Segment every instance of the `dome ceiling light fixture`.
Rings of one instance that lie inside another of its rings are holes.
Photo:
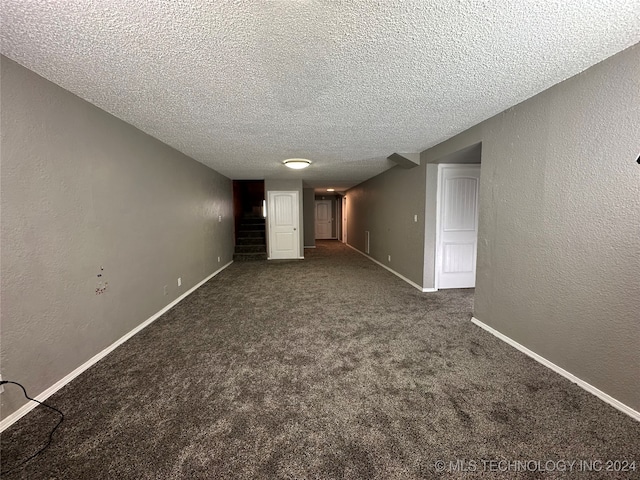
[[[295,158],[291,159],[283,160],[283,164],[289,168],[298,170],[306,168],[312,163],[310,160],[299,158]]]

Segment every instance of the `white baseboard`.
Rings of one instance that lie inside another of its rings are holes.
[[[620,411],[628,415],[637,421],[640,421],[640,413],[590,384],[584,381],[519,343],[496,330],[474,317],[470,320],[475,324],[538,362],[547,367],[576,384],[588,392],[596,396]]]
[[[32,398],[42,402],[59,390],[122,344],[156,320],[161,316],[212,278],[233,263],[233,260],[210,275],[180,296],[149,318],[94,356],[43,392]],[[30,401],[16,411],[8,416],[0,422],[0,432],[2,432],[33,409],[39,405],[35,402]]]
[[[345,245],[349,247],[362,255],[366,257],[370,260],[379,265],[411,285],[419,290],[424,293],[429,292],[436,292],[437,289],[428,288],[424,288],[407,278],[395,271],[389,267],[378,261],[369,255],[361,251],[347,243]]]
[[[301,259],[305,259],[305,257],[303,256],[298,256],[300,257],[282,258],[274,258],[268,257],[267,260],[270,261],[286,260]]]
[[[306,246],[305,244],[304,248],[306,249],[311,248],[316,248],[316,247],[315,245],[311,246]]]

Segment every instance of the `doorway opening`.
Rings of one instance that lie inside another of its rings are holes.
[[[266,234],[264,214],[265,188],[263,180],[233,180],[234,230],[235,245],[234,260],[263,260],[267,259],[266,246]]]
[[[269,190],[268,195],[267,207],[268,211],[267,217],[269,228],[269,237],[268,248],[269,252],[268,259],[272,260],[279,259],[302,259],[300,248],[299,199],[299,191],[275,191]]]
[[[315,200],[315,227],[316,239],[333,239],[333,225],[332,202],[329,200]]]
[[[480,173],[480,165],[439,164],[438,169],[438,181],[436,231],[436,288],[440,289],[453,288],[470,288],[475,287],[478,229],[478,197]]]
[[[343,234],[342,209],[342,195],[337,194],[333,195],[316,195],[314,205],[315,239],[336,239],[341,240]]]
[[[425,255],[423,291],[432,291],[449,288],[475,288],[478,234],[478,197],[481,166],[482,144],[477,143],[444,156],[427,164],[427,183],[425,218]]]

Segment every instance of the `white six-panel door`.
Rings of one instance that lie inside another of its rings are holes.
[[[268,191],[267,222],[269,234],[269,259],[296,259],[300,257],[299,199],[297,191]]]
[[[436,268],[436,285],[438,289],[475,287],[478,225],[478,196],[480,172],[480,165],[439,165],[438,192],[438,220]]]

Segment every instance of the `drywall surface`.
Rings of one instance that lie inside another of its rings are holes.
[[[232,181],[2,56],[1,63],[1,110],[2,149],[1,208],[2,378],[22,383],[35,397],[232,259],[233,247]],[[3,419],[26,402],[19,389],[7,387],[1,397]]]
[[[305,213],[304,204],[304,192],[302,179],[265,179],[265,197],[268,203],[268,191],[297,191],[299,200],[299,224],[303,231],[300,233],[300,245],[299,249],[301,256],[304,256],[304,244],[305,236],[304,229],[305,221],[304,217]],[[267,218],[267,230],[269,222]],[[269,237],[267,233],[267,242]]]
[[[639,153],[640,125],[640,46],[635,46],[431,149],[426,156],[434,158],[482,140],[482,167],[480,195],[478,258],[475,315],[478,319],[632,408],[640,411],[640,276],[640,166],[636,162]]]
[[[424,241],[424,257],[423,288],[435,289],[436,248],[437,204],[438,164],[426,164],[426,178],[425,217],[424,226],[425,224]]]
[[[365,232],[370,231],[370,256],[418,285],[423,286],[424,232],[426,165],[422,162],[420,166],[408,170],[396,167],[366,181],[347,191],[348,207],[348,244],[365,253]],[[413,218],[417,215],[417,223]]]
[[[315,247],[315,196],[314,189],[305,187],[303,190],[303,214],[304,236],[304,247]]]

